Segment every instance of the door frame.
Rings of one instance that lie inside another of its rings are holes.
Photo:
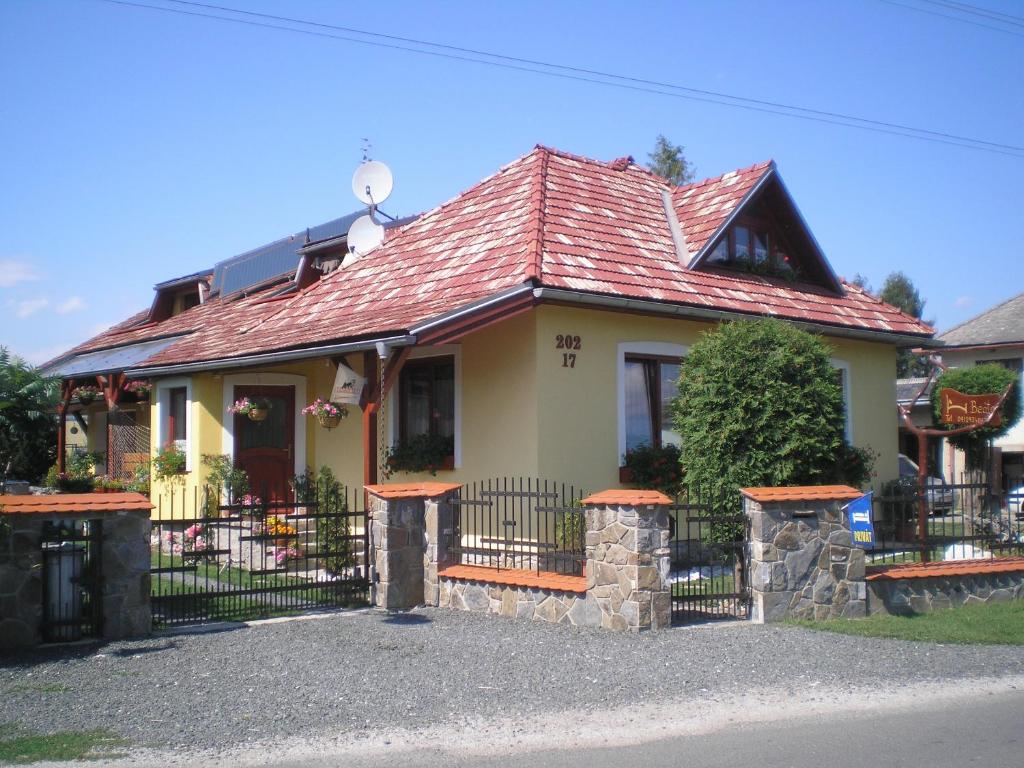
[[[222,453],[227,455],[233,465],[235,460],[234,451],[234,416],[228,413],[228,409],[234,402],[234,386],[290,386],[294,388],[294,475],[300,475],[305,472],[307,463],[306,420],[300,410],[307,404],[306,396],[307,380],[305,376],[295,374],[273,373],[243,373],[223,376],[222,399]]]

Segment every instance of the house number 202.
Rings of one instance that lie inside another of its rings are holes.
[[[581,337],[577,335],[566,335],[558,334],[556,337],[556,349],[567,350],[579,350],[582,348]],[[577,356],[574,352],[563,352],[562,359],[562,367],[569,368],[574,368]]]

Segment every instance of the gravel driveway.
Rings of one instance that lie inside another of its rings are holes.
[[[679,702],[681,706],[706,706],[756,691],[806,692],[815,686],[860,690],[923,681],[964,680],[1024,675],[1024,647],[944,646],[853,637],[787,627],[722,624],[635,635],[559,627],[432,609],[392,615],[377,611],[339,612],[322,617],[234,626],[217,632],[162,634],[146,640],[51,650],[0,660],[0,723],[14,722],[36,730],[107,728],[124,735],[134,746],[217,749],[249,742],[324,733],[359,738],[381,725],[417,729],[448,721],[455,723],[577,710],[589,713],[632,702]]]

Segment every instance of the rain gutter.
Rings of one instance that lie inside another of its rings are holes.
[[[376,350],[381,343],[388,348],[415,345],[416,338],[407,334],[360,341],[334,344],[238,357],[171,365],[128,369],[124,372],[129,376],[158,376],[240,368],[272,364],[319,357],[340,355],[359,351]]]
[[[749,319],[768,315],[747,314],[653,301],[585,293],[549,288],[536,288],[533,292],[537,300],[622,310],[648,314],[690,317],[719,321]],[[921,336],[878,331],[862,330],[824,324],[810,323],[782,318],[800,328],[828,335],[892,343],[900,347],[913,346],[942,347],[940,341]]]

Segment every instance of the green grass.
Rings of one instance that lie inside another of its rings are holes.
[[[733,573],[708,579],[693,580],[688,582],[677,582],[672,585],[672,593],[674,597],[697,597],[705,595],[712,595],[733,594],[735,590],[735,581]]]
[[[126,745],[125,741],[111,732],[100,729],[85,731],[65,731],[48,734],[33,733],[10,725],[0,728],[0,764],[26,764],[43,761],[65,761],[110,758],[123,756],[123,752],[116,749]]]
[[[836,619],[821,621],[794,620],[787,623],[807,628],[844,634],[949,644],[991,644],[1024,645],[1024,599],[1010,602],[968,606],[907,616],[876,615],[863,619]]]

